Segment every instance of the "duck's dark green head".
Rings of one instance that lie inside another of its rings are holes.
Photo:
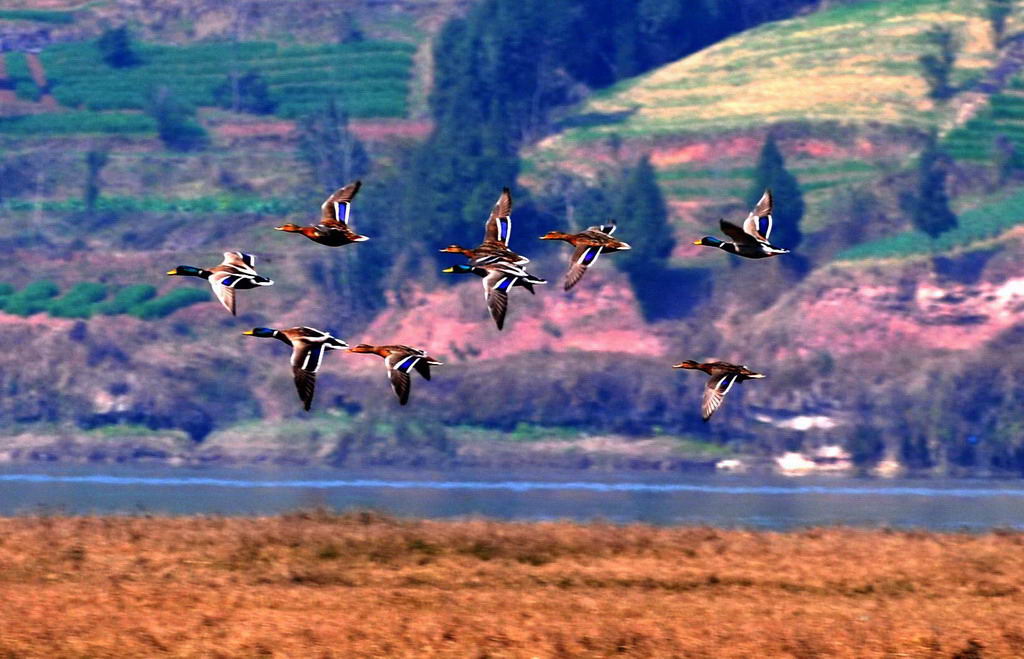
[[[263,327],[257,327],[242,333],[245,335],[254,336],[262,338],[273,338],[277,334],[277,330],[275,329]]]
[[[693,242],[694,245],[718,247],[724,243],[716,237],[706,236]]]
[[[441,271],[444,273],[469,273],[473,272],[473,267],[469,265],[465,264],[459,264],[454,266],[448,267]]]
[[[167,275],[191,276],[202,277],[204,271],[200,268],[184,265],[180,265],[173,269],[166,272]]]

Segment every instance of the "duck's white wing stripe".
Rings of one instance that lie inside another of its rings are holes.
[[[512,227],[512,222],[510,216],[496,218],[498,237],[498,241],[506,244],[507,245],[509,241]]]

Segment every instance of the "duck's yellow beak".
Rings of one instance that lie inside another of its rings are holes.
[[[255,333],[251,330],[248,330],[243,332],[243,335],[252,335]]]
[[[702,245],[702,239],[694,240],[692,244],[697,245]]]
[[[455,271],[454,267],[449,267],[442,270],[442,273],[454,273]]]
[[[175,275],[177,274],[177,270],[176,268],[166,272],[166,275]]]

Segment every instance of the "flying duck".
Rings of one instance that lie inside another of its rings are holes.
[[[692,360],[687,360],[673,366],[673,368],[701,370],[710,376],[706,384],[702,400],[701,411],[703,420],[708,421],[712,415],[721,405],[725,396],[735,383],[751,379],[760,379],[767,376],[751,371],[745,366],[722,362],[699,363]]]
[[[789,253],[790,250],[773,246],[769,241],[773,221],[771,212],[773,202],[770,190],[766,189],[754,208],[740,227],[724,219],[720,219],[720,227],[725,234],[732,239],[732,242],[726,242],[714,237],[705,236],[692,244],[718,248],[745,258],[759,259]]]
[[[243,332],[244,335],[266,338],[274,338],[292,347],[291,364],[296,388],[305,410],[309,412],[314,395],[317,374],[326,351],[349,347],[346,342],[318,329],[302,326],[282,330],[263,327],[259,327]]]
[[[413,368],[426,380],[431,380],[430,366],[442,365],[441,362],[427,355],[425,351],[404,345],[392,345],[376,346],[365,344],[361,344],[347,350],[356,353],[369,353],[376,354],[384,358],[388,376],[394,391],[401,405],[406,405],[409,399],[411,382],[410,372]]]
[[[518,265],[529,263],[529,259],[510,250],[508,246],[511,233],[512,223],[511,219],[512,201],[510,189],[505,186],[485,225],[485,231],[484,238],[481,244],[475,248],[465,248],[454,244],[440,250],[446,253],[458,253],[467,257],[472,265],[485,265],[501,261],[505,261]]]
[[[568,291],[576,285],[586,272],[588,267],[594,263],[601,254],[632,249],[629,244],[612,238],[617,224],[609,223],[603,225],[593,226],[582,232],[575,234],[569,234],[557,231],[551,231],[539,238],[543,240],[562,240],[572,244],[575,248],[570,261],[570,266],[565,279],[564,290]]]
[[[258,275],[254,268],[255,259],[253,255],[236,251],[224,253],[224,258],[220,265],[207,269],[184,265],[180,265],[165,274],[170,275],[199,277],[207,280],[221,303],[232,315],[236,314],[235,289],[250,289],[275,283],[268,278]]]
[[[503,329],[508,303],[508,291],[516,286],[524,287],[533,295],[534,285],[548,283],[544,280],[529,273],[519,266],[503,261],[499,261],[491,264],[474,266],[469,264],[462,264],[443,269],[443,273],[454,273],[475,274],[481,277],[488,309],[499,330]]]
[[[358,180],[335,191],[321,206],[322,213],[320,223],[313,226],[300,226],[289,223],[274,228],[280,231],[299,233],[313,241],[327,246],[336,247],[368,240],[367,236],[360,235],[351,230],[350,225],[351,203],[361,186],[361,181]]]

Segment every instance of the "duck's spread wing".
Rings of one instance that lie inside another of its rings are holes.
[[[430,366],[429,362],[425,358],[416,362],[414,365],[415,370],[425,379],[429,381],[431,379]]]
[[[305,410],[309,411],[314,396],[316,380],[316,375],[322,362],[325,351],[323,344],[304,341],[298,341],[293,344],[293,350],[291,362],[294,380],[298,395],[304,406]]]
[[[588,231],[594,230],[595,231],[599,231],[606,234],[610,236],[614,233],[617,227],[616,223],[607,223],[605,224],[588,227]]]
[[[744,223],[743,228],[744,232],[761,242],[768,242],[769,240],[773,222],[772,213],[772,208],[773,202],[770,190],[766,189],[764,193],[753,210],[748,216]]]
[[[235,273],[220,271],[215,271],[208,279],[210,285],[217,298],[221,303],[232,315],[236,315],[235,289],[234,287],[243,277]]]
[[[506,187],[493,208],[485,227],[484,241],[496,242],[508,246],[512,225],[511,218],[512,202],[510,189]]]
[[[567,291],[574,287],[584,275],[587,269],[600,255],[602,251],[602,247],[598,246],[589,246],[579,245],[573,253],[569,269],[567,273],[564,288]]]
[[[255,262],[255,256],[251,254],[245,253],[238,251],[232,251],[223,253],[224,258],[221,265],[233,267],[243,272],[255,274],[254,266]]]
[[[394,391],[401,405],[407,404],[409,397],[411,383],[409,373],[411,369],[415,368],[419,369],[418,365],[423,361],[423,356],[406,352],[391,353],[385,361],[388,371],[388,376]]]
[[[720,228],[731,240],[738,244],[745,243],[755,243],[756,239],[752,236],[747,234],[744,229],[724,219],[720,219]]]
[[[707,381],[703,394],[701,411],[703,420],[707,421],[721,405],[726,395],[736,381],[738,375],[734,373],[728,373],[723,375],[713,376]]]
[[[512,288],[519,277],[502,271],[493,271],[482,280],[485,291],[485,296],[489,311],[499,330],[503,329],[504,322],[507,311],[508,299],[507,291]]]
[[[330,335],[328,333],[318,329],[306,326],[301,326],[290,329],[289,333],[299,337],[310,338],[316,339],[317,338],[324,338]]]
[[[337,190],[322,204],[322,222],[325,224],[343,224],[347,225],[349,223],[350,205],[361,186],[361,181],[356,181]]]

